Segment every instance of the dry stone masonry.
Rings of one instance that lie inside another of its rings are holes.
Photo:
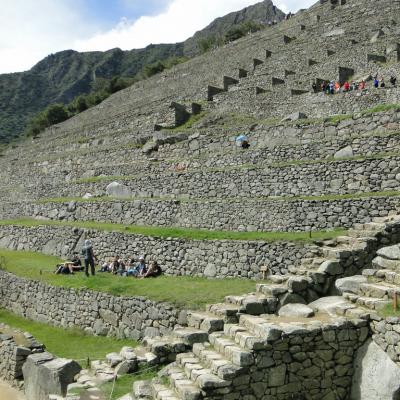
[[[391,400],[400,398],[400,320],[390,306],[400,290],[400,218],[400,89],[389,83],[390,76],[400,77],[400,0],[322,0],[282,22],[208,52],[117,93],[98,105],[32,139],[10,146],[0,158],[0,248],[35,251],[66,257],[90,237],[101,259],[115,255],[156,258],[167,275],[260,280],[266,271],[268,281],[258,282],[253,293],[226,297],[221,303],[208,305],[204,310],[184,310],[139,297],[122,298],[86,290],[69,290],[33,282],[0,270],[0,305],[22,316],[64,327],[80,327],[90,334],[142,339],[139,347],[108,355],[106,360],[94,362],[67,391],[75,400],[85,400],[94,377],[106,381],[140,367],[165,366],[157,380],[136,383],[124,400]],[[78,228],[85,221],[138,225],[236,231],[268,231],[303,232],[336,228],[349,228],[345,236],[312,242],[201,240],[156,237]],[[59,378],[58,371],[76,372],[74,364],[67,366],[44,353],[29,355],[26,369],[32,370],[31,379],[25,379],[30,397],[46,395],[54,383],[54,395],[65,396],[68,386]],[[21,375],[12,338],[0,336],[0,370],[3,376]],[[319,91],[319,85],[329,80],[366,82],[366,89],[328,95]],[[14,220],[23,216],[45,221],[42,225],[16,224]],[[375,75],[386,80],[386,88],[374,89],[370,82]],[[248,136],[250,148],[237,147],[236,139],[241,134]],[[81,399],[73,396],[74,389],[83,389]],[[51,375],[55,380],[43,385],[39,382]],[[69,222],[57,226],[54,221]]]

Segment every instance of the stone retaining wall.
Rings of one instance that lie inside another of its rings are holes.
[[[23,378],[22,367],[29,355],[42,352],[44,351],[44,346],[36,342],[36,340],[28,333],[18,332],[3,324],[0,323],[0,378],[5,380],[13,384],[18,384]],[[8,333],[1,333],[5,331]],[[18,338],[16,339],[15,334]]]
[[[21,278],[0,270],[0,306],[18,315],[37,321],[65,328],[80,328],[90,334],[114,336],[121,338],[139,339],[147,335],[151,336],[168,333],[178,322],[185,323],[185,313],[165,303],[157,303],[141,297],[118,297],[103,293],[84,290],[65,289],[60,287],[55,287],[36,281]]]
[[[45,218],[53,220],[76,221],[93,221],[163,227],[176,226],[186,228],[198,228],[216,230],[239,231],[298,231],[321,230],[335,228],[349,228],[355,224],[370,222],[373,217],[384,216],[400,211],[400,197],[379,197],[325,201],[296,201],[268,200],[258,201],[250,199],[236,200],[222,200],[192,201],[139,199],[134,201],[125,201],[113,200],[102,202],[28,203],[0,203],[0,219],[11,219],[23,217]]]
[[[189,140],[178,144],[161,146],[158,151],[158,157],[165,158],[186,158],[203,155],[207,160],[203,160],[202,165],[230,164],[235,165],[248,162],[251,160],[255,163],[260,160],[266,160],[270,162],[280,162],[289,160],[312,159],[322,159],[334,156],[337,151],[351,144],[355,155],[362,156],[369,154],[392,151],[396,148],[397,137],[395,133],[399,131],[400,112],[393,110],[364,116],[358,114],[338,122],[327,122],[305,123],[300,120],[288,125],[287,123],[279,123],[269,126],[262,123],[252,132],[248,133],[251,146],[249,150],[245,151],[236,148],[235,141],[236,136],[224,131],[218,136],[207,131],[202,131],[189,137]],[[216,152],[220,153],[214,156]]]
[[[84,237],[90,237],[93,243],[95,252],[101,260],[118,254],[123,257],[146,255],[148,260],[156,258],[165,273],[169,275],[183,275],[218,278],[239,277],[256,279],[260,277],[260,266],[267,265],[272,273],[286,273],[290,265],[298,265],[302,259],[313,255],[316,249],[315,245],[292,242],[237,241],[227,240],[196,240],[169,238],[162,238],[92,230],[86,231],[69,227],[42,226],[34,227],[0,226],[0,247],[18,250],[31,250],[64,257],[68,256],[76,249],[80,252]]]
[[[135,176],[121,182],[129,188],[133,196],[139,197],[180,196],[192,198],[202,198],[273,197],[316,196],[400,190],[400,156],[380,159],[352,160],[311,164],[255,168],[249,167],[237,169],[205,170],[182,172],[175,172],[167,171],[161,174],[147,174]],[[106,188],[110,182],[99,180],[95,182],[83,183],[53,183],[49,177],[41,181],[42,187],[38,187],[33,184],[28,188],[39,198],[81,197],[87,193],[98,196],[106,196]]]
[[[371,321],[371,327],[373,335],[373,339],[388,355],[396,364],[400,367],[400,319],[399,317],[395,317],[381,318],[378,317]]]
[[[301,324],[294,322],[287,322],[280,325],[273,320],[269,324],[264,321],[260,332],[265,340],[265,347],[254,352],[255,365],[250,367],[249,375],[241,377],[237,381],[234,393],[241,398],[248,398],[285,400],[292,399],[348,399],[351,390],[353,373],[353,364],[358,348],[365,342],[369,333],[367,321],[353,321],[339,320],[322,323],[318,321],[314,324]]]

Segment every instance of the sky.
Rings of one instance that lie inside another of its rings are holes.
[[[27,70],[49,54],[68,49],[80,51],[103,51],[118,47],[124,50],[145,47],[150,44],[179,42],[185,40],[210,23],[216,18],[259,2],[261,0],[10,0],[0,0],[0,74]],[[299,9],[308,7],[316,2],[316,0],[277,0],[273,2],[284,12],[295,12]]]

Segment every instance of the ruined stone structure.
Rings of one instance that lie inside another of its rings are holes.
[[[19,314],[49,321],[60,326],[78,326],[92,333],[144,338],[134,357],[139,363],[152,365],[175,362],[164,370],[159,380],[137,383],[126,399],[191,400],[293,400],[399,399],[400,319],[381,316],[399,290],[400,240],[400,122],[400,90],[389,83],[390,76],[400,76],[399,32],[400,0],[321,0],[309,9],[300,11],[292,18],[214,50],[115,94],[99,105],[5,151],[0,160],[0,247],[65,256],[80,248],[84,238],[91,238],[100,256],[145,254],[158,259],[166,274],[219,278],[261,279],[263,266],[268,265],[268,281],[257,284],[254,293],[227,297],[223,303],[209,305],[205,311],[179,310],[141,298],[122,299],[87,291],[67,291],[0,272],[1,305]],[[85,221],[164,227],[177,227],[248,232],[276,231],[305,232],[336,228],[348,228],[348,233],[335,239],[314,242],[199,240],[153,237],[122,232],[80,228]],[[329,80],[366,82],[366,89],[327,95],[318,90],[321,83]],[[37,291],[50,300],[59,294],[71,307],[44,309],[39,301],[27,306],[27,297]],[[375,75],[386,80],[386,88],[373,89],[370,79]],[[248,136],[250,148],[238,147],[236,139],[241,132]],[[376,380],[376,364],[385,365],[385,381]],[[41,225],[14,221],[20,217],[47,221]]]

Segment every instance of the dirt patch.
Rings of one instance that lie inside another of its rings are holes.
[[[19,391],[13,388],[8,384],[3,381],[0,380],[0,399],[15,400],[26,400],[26,399],[22,392]]]

